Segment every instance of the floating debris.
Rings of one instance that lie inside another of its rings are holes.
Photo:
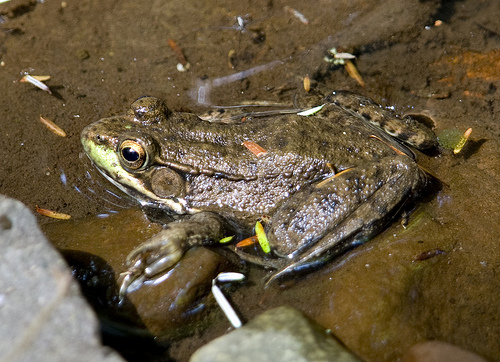
[[[168,39],[168,44],[171,48],[175,54],[178,60],[177,69],[179,72],[183,72],[189,70],[190,66],[189,62],[187,61],[185,56],[180,48],[177,44],[173,39]]]
[[[335,53],[334,56],[335,59],[344,60],[351,60],[356,58],[356,56],[350,53],[343,52],[341,53]]]
[[[445,254],[447,253],[443,250],[439,249],[435,248],[437,249],[433,249],[423,252],[417,256],[415,258],[413,261],[421,261],[426,260],[441,254]]]
[[[217,277],[212,280],[212,286],[211,290],[214,297],[216,301],[230,322],[234,328],[241,328],[242,324],[234,309],[229,302],[222,292],[220,288],[217,286],[217,282],[232,282],[237,281],[239,282],[244,280],[245,276],[240,273],[229,272],[227,273],[221,273],[217,275]]]
[[[285,6],[284,9],[290,13],[296,18],[304,24],[307,25],[309,24],[309,20],[301,13],[294,9],[288,6]]]
[[[177,71],[182,72],[184,72],[188,70],[189,68],[189,62],[185,67],[182,63],[178,63],[176,66]]]
[[[251,152],[258,158],[268,153],[267,152],[263,147],[262,147],[256,143],[251,141],[245,141],[241,144],[245,147]]]
[[[79,49],[75,54],[78,60],[84,60],[90,58],[90,55],[88,51],[84,49]]]
[[[270,253],[271,250],[269,242],[265,233],[264,227],[263,226],[261,222],[257,221],[255,227],[255,231],[257,239],[262,249],[266,254]]]
[[[236,52],[234,49],[231,49],[228,53],[228,64],[229,68],[233,69],[235,68],[234,61],[235,56]]]
[[[60,178],[61,182],[64,186],[67,186],[67,177],[64,171],[61,166],[60,170],[61,172]]]
[[[472,128],[467,129],[463,134],[458,129],[452,128],[454,129],[446,129],[441,132],[438,136],[438,142],[441,147],[448,149],[452,149],[455,155],[456,154],[460,153],[467,141],[472,131]]]
[[[468,128],[463,135],[456,146],[455,146],[453,150],[454,154],[457,154],[462,150],[466,143],[472,131],[472,128]]]
[[[212,85],[216,87],[229,83],[241,80],[258,73],[264,71],[268,69],[272,69],[275,65],[283,64],[283,62],[279,60],[276,60],[269,63],[262,65],[227,76],[214,79]]]
[[[311,88],[311,81],[309,76],[305,76],[307,77],[304,77],[303,83],[304,89],[306,92],[309,92]]]
[[[30,83],[34,85],[40,89],[49,93],[50,94],[52,94],[50,88],[35,76],[27,75],[26,75],[19,81],[22,82],[26,82]],[[41,79],[46,79],[46,80],[50,79],[50,76],[38,76],[43,78]],[[49,78],[44,78],[44,77],[48,77]]]
[[[49,119],[45,118],[40,115],[39,119],[41,123],[42,123],[52,132],[57,135],[61,137],[65,137],[67,136],[66,132]]]
[[[336,48],[333,48],[328,51],[328,55],[324,57],[324,61],[331,63],[335,65],[343,65],[350,76],[356,80],[362,87],[365,87],[366,85],[356,67],[351,60],[356,58],[356,56],[350,53],[341,52],[339,53]],[[330,56],[332,54],[333,58]]]
[[[320,188],[324,186],[330,182],[334,179],[343,174],[353,169],[352,167],[343,170],[339,172],[334,174],[335,175],[330,176],[323,180],[319,182],[315,185],[316,188]]]
[[[451,93],[448,91],[446,91],[435,93],[431,91],[431,92],[424,90],[421,90],[417,91],[411,91],[411,93],[416,95],[416,96],[424,98],[439,99],[445,99],[450,97]]]
[[[356,56],[350,53],[341,52],[339,53],[336,48],[333,48],[328,51],[328,55],[324,57],[324,61],[331,63],[335,65],[344,65],[346,64],[346,60],[354,59],[357,57]],[[333,58],[329,55],[332,54]]]
[[[305,110],[301,112],[297,113],[297,115],[302,116],[308,116],[313,115],[320,111],[325,105],[324,103],[323,105],[322,105]]]
[[[196,88],[191,90],[192,98],[196,98],[199,104],[210,104],[210,94],[212,87],[218,87],[223,85],[241,80],[254,75],[260,72],[265,71],[269,69],[273,69],[275,66],[283,64],[283,61],[277,60],[262,65],[246,70],[226,76],[214,79],[213,81],[207,80],[198,82]]]
[[[33,76],[29,76],[41,82],[43,82],[51,79],[51,76],[45,75],[38,76],[34,75]],[[30,82],[27,79],[27,75],[20,80],[20,82]]]
[[[258,242],[257,237],[256,235],[255,235],[248,238],[242,240],[235,245],[237,249],[238,248],[241,248],[253,245]]]
[[[394,151],[396,154],[401,155],[407,155],[406,153],[399,149],[395,147],[391,144],[377,136],[372,134],[372,135],[369,136],[369,138],[372,138],[377,140],[383,143]]]
[[[248,26],[260,20],[255,21],[251,21],[251,18],[248,14],[244,16],[236,16],[234,17],[236,24],[232,26],[221,26],[216,28],[223,29],[239,31],[243,34],[247,35],[251,38],[253,42],[257,44],[263,42],[265,39],[265,34],[260,30],[253,30],[248,28]]]
[[[351,77],[357,81],[359,85],[363,87],[363,89],[366,85],[356,67],[353,62],[347,59],[345,61],[345,68],[350,77]]]
[[[44,216],[50,217],[55,219],[59,219],[66,220],[71,218],[71,215],[50,210],[46,209],[39,208],[37,204],[36,206],[36,212],[41,215]]]
[[[241,273],[231,272],[225,272],[223,273],[219,273],[216,278],[217,281],[222,283],[227,282],[242,281],[245,279],[245,275]]]
[[[225,237],[220,240],[219,239],[219,243],[223,244],[231,242],[234,238],[234,235],[232,236]]]

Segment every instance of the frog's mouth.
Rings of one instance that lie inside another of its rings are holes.
[[[82,144],[85,152],[93,164],[102,175],[119,189],[141,204],[143,206],[166,209],[177,214],[195,213],[197,210],[190,208],[187,204],[186,200],[182,198],[162,198],[151,191],[146,182],[133,174],[126,171],[121,165],[116,152],[112,150],[108,146],[102,145],[86,140],[82,140]]]

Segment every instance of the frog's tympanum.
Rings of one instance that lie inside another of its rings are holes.
[[[237,251],[245,259],[275,269],[272,279],[323,264],[338,255],[372,238],[409,202],[419,196],[429,177],[416,165],[412,152],[393,137],[418,148],[434,147],[437,142],[433,132],[408,117],[398,117],[366,98],[345,92],[334,92],[324,100],[324,107],[314,115],[280,114],[250,119],[238,123],[207,122],[193,114],[173,112],[158,98],[144,97],[136,100],[125,115],[103,119],[86,127],[81,138],[85,152],[104,176],[143,205],[162,209],[171,214],[181,215],[150,240],[139,246],[128,256],[129,269],[123,281],[121,293],[125,293],[132,283],[136,286],[165,272],[177,262],[188,248],[199,245],[216,245],[224,237],[234,234],[235,225],[242,230],[249,230],[262,215],[269,216],[265,231],[271,247],[271,256],[260,257]],[[266,150],[256,155],[242,144],[247,141]]]

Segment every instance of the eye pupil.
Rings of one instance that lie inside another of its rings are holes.
[[[138,152],[134,149],[130,147],[126,147],[122,149],[122,155],[124,159],[130,162],[135,162],[139,160],[140,156]]]
[[[138,170],[147,163],[148,156],[146,151],[144,147],[138,142],[134,140],[124,140],[120,145],[118,149],[119,154],[122,165],[126,168],[130,170]]]

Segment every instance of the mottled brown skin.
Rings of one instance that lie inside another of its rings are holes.
[[[245,259],[279,269],[273,277],[281,276],[311,265],[320,264],[372,237],[410,200],[418,196],[427,178],[413,160],[411,151],[381,130],[375,123],[387,128],[391,134],[398,133],[406,142],[426,147],[433,147],[436,141],[433,132],[410,120],[398,118],[366,98],[343,92],[336,92],[325,99],[326,105],[319,113],[306,117],[295,114],[275,115],[228,124],[203,121],[194,114],[171,112],[160,99],[149,97],[139,98],[125,115],[101,120],[86,127],[82,134],[84,149],[102,173],[143,205],[162,208],[171,213],[190,215],[166,226],[162,232],[132,252],[127,259],[132,266],[123,287],[125,291],[134,280],[144,281],[162,272],[177,262],[186,249],[194,245],[217,243],[235,222],[247,229],[262,215],[270,215],[271,221],[266,230],[275,259],[264,259],[240,253]],[[265,154],[258,157],[241,144],[245,141],[254,142],[266,150]]]

